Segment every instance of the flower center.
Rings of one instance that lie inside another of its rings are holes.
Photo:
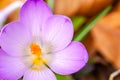
[[[34,43],[33,42],[30,46],[30,50],[33,55],[33,58],[32,56],[31,60],[34,66],[40,66],[45,63],[46,63],[46,61],[43,57],[42,59],[42,52],[41,48],[38,44]],[[32,69],[35,69],[33,66]],[[37,68],[36,67],[36,69],[37,69]]]

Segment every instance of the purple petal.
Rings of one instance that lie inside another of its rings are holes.
[[[49,43],[47,44],[51,45],[52,49],[55,49],[52,51],[57,51],[63,49],[71,42],[73,35],[73,26],[71,20],[67,17],[60,15],[55,15],[51,17],[46,21],[46,23],[43,28],[42,33],[42,37],[44,38],[42,38],[44,42],[45,43]]]
[[[83,68],[86,64],[88,60],[88,56],[87,52],[85,48],[81,43],[77,42],[72,42],[68,47],[61,51],[59,51],[56,53],[54,55],[53,59],[50,64],[48,64],[51,69],[55,72],[59,74],[66,75],[71,74],[78,71]]]
[[[23,26],[25,25],[23,25],[19,22],[12,22],[14,23],[7,24],[2,30],[0,37],[0,44],[2,48],[6,53],[7,51],[7,54],[14,56],[21,56],[26,54],[22,54],[25,52],[23,52],[24,50],[23,49],[27,46],[24,46],[28,44],[27,43],[30,39],[30,35],[28,30]]]
[[[25,71],[25,74],[23,78],[23,80],[56,80],[55,76],[51,70],[45,67],[44,69],[38,70],[33,70],[29,69],[26,73]]]
[[[8,56],[4,51],[0,49],[0,78],[3,80],[17,80],[22,77],[24,73],[27,68],[23,63],[22,61],[18,56],[17,58]]]
[[[23,6],[20,13],[20,21],[22,21],[26,26],[27,27],[29,28],[33,36],[39,36],[40,35],[40,31],[42,27],[42,26],[46,20],[47,19],[52,15],[52,13],[50,9],[47,5],[43,0],[30,0],[26,1],[26,2]]]

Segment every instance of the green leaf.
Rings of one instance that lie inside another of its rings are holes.
[[[97,16],[93,19],[87,24],[83,27],[83,28],[79,33],[75,35],[74,40],[75,41],[81,41],[87,34],[94,26],[99,20],[109,12],[112,8],[112,6],[108,6],[107,8],[103,10],[100,14],[97,15],[99,16]]]
[[[50,8],[53,10],[54,6],[54,0],[47,0],[47,2]]]
[[[19,80],[23,80],[21,77]]]
[[[82,16],[76,16],[72,18],[72,20],[75,32],[86,20],[86,18]]]
[[[56,75],[57,80],[73,80],[72,76],[68,75],[70,76],[65,76],[57,74]]]

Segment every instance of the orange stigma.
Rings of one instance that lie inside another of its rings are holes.
[[[35,43],[33,43],[30,45],[30,49],[32,53],[33,54],[39,56],[42,54],[42,51],[39,45]]]

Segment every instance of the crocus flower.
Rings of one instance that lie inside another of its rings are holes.
[[[78,42],[72,41],[73,33],[73,26],[71,21],[68,17],[61,15],[53,15],[51,11],[44,1],[42,0],[27,0],[26,2],[21,9],[20,14],[20,18],[18,21],[7,24],[2,30],[0,36],[0,43],[1,47],[0,52],[0,78],[4,80],[17,80],[23,76],[23,80],[56,80],[55,76],[53,72],[63,75],[68,75],[78,71],[82,68],[84,67],[88,60],[88,55],[86,50],[82,43]]]

